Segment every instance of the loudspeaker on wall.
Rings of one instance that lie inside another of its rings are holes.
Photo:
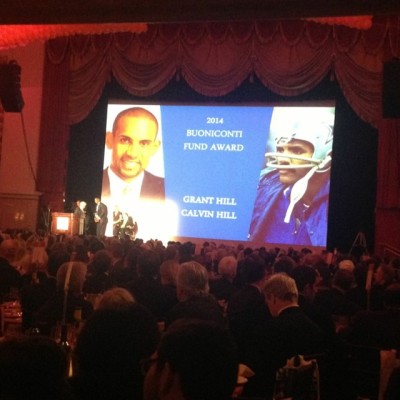
[[[400,118],[400,59],[394,59],[384,63],[383,68],[383,79],[382,98],[383,102],[382,106],[383,116],[385,118]]]
[[[21,68],[15,61],[11,61],[7,64],[0,64],[0,95],[1,101],[4,111],[9,112],[21,112],[24,106],[24,102],[21,91]]]

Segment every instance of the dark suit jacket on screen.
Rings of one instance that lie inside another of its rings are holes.
[[[165,200],[165,195],[164,178],[158,177],[144,170],[144,176],[140,195],[142,199],[147,198],[158,200]],[[108,168],[103,171],[102,193],[102,197],[110,197],[110,183],[108,173]]]

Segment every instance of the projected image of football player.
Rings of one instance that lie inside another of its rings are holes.
[[[105,169],[103,174],[102,197],[120,198],[122,203],[127,197],[129,201],[147,198],[163,200],[165,196],[164,179],[149,173],[146,169],[152,156],[159,150],[160,142],[157,138],[158,128],[158,122],[155,116],[149,111],[140,107],[133,107],[121,111],[116,117],[113,124],[112,132],[107,132],[106,139],[106,146],[111,152],[111,162],[109,168]]]
[[[254,242],[325,246],[327,233],[327,220],[334,119],[334,108],[326,107],[299,108],[291,107],[276,107],[273,111],[270,128],[270,137],[274,142],[275,151],[266,153],[267,167],[261,173],[249,234],[249,240]]]

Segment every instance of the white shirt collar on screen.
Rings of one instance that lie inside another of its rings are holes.
[[[113,199],[116,199],[120,197],[124,197],[129,196],[130,200],[135,201],[139,199],[140,197],[141,188],[144,176],[144,171],[131,182],[126,182],[120,178],[108,167],[108,173],[110,184],[110,194]]]

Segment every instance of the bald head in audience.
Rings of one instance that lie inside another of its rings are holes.
[[[228,280],[228,281],[232,282],[236,275],[237,271],[237,266],[238,264],[237,259],[233,256],[225,256],[219,261],[218,268],[218,272],[221,277]]]

